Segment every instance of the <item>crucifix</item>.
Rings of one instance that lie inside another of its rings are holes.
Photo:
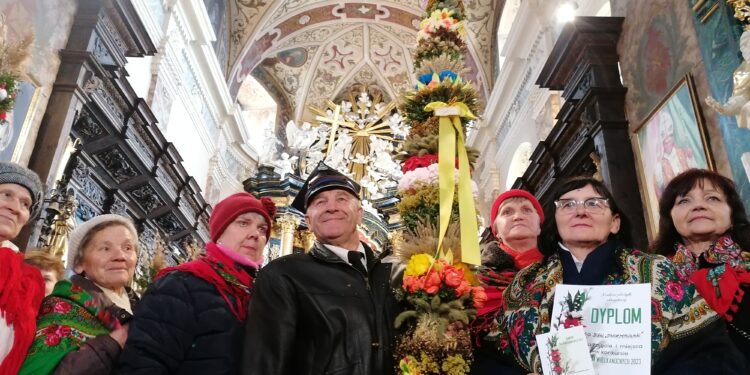
[[[325,113],[321,111],[315,111],[324,116],[318,115],[315,119],[323,123],[330,123],[332,127],[330,134],[326,156],[329,156],[333,148],[333,143],[335,139],[338,129],[340,125],[351,128],[353,128],[354,124],[341,119],[341,106],[338,105],[329,100],[325,102],[329,107],[333,109],[333,115],[331,118],[325,117]]]

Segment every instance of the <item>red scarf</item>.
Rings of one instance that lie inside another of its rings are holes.
[[[541,260],[543,256],[540,251],[536,247],[522,252],[515,250],[503,243],[499,243],[501,249],[511,256],[514,260],[514,263],[516,270],[520,270],[536,262]]]
[[[4,359],[0,359],[0,374],[13,374],[17,373],[26,356],[29,347],[35,337],[36,325],[36,319],[41,302],[44,296],[44,282],[40,272],[35,268],[23,262],[23,254],[15,253],[12,249],[1,247],[0,252],[0,311],[9,327],[14,331],[13,347]]]
[[[676,269],[678,277],[684,282],[690,281],[694,283],[699,293],[714,310],[728,321],[732,321],[733,315],[737,310],[744,296],[743,285],[750,285],[750,254],[739,247],[729,235],[724,235],[711,244],[708,249],[699,256],[694,255],[683,243],[675,243],[675,253],[672,259]],[[712,267],[700,268],[700,260],[701,256]]]
[[[206,248],[206,255],[187,263],[172,267],[165,268],[158,273],[155,280],[173,271],[180,271],[189,273],[213,285],[226,302],[234,316],[240,321],[244,321],[246,317],[253,280],[252,276],[238,263],[226,255],[213,243],[207,243]]]
[[[478,337],[481,332],[486,332],[492,329],[497,315],[501,310],[503,303],[503,293],[518,271],[538,261],[542,260],[543,256],[536,247],[522,252],[514,250],[503,243],[499,243],[501,250],[513,257],[515,269],[508,269],[496,271],[485,268],[481,270],[478,276],[487,296],[487,300],[482,308],[477,310],[477,317],[472,325],[472,330]]]

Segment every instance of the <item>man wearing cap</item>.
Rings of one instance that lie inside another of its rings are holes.
[[[544,216],[541,205],[531,193],[518,189],[512,189],[499,195],[493,204],[491,211],[491,230],[496,240],[486,245],[482,252],[482,264],[478,276],[484,287],[488,297],[484,307],[478,310],[476,319],[472,324],[472,329],[480,345],[475,352],[475,361],[472,367],[472,373],[480,374],[489,373],[512,373],[515,366],[513,359],[502,358],[497,350],[498,346],[497,337],[487,334],[493,331],[495,318],[501,307],[503,292],[518,271],[544,258],[537,246],[537,239],[540,234]]]
[[[391,291],[390,279],[391,265],[380,261],[367,246],[359,240],[357,225],[362,222],[363,211],[359,197],[360,187],[351,179],[321,163],[310,176],[291,205],[305,214],[305,221],[316,238],[315,246],[307,253],[284,256],[271,262],[261,270],[257,279],[246,325],[243,361],[243,374],[355,374],[385,374],[393,372],[392,351],[392,329],[396,306]]]
[[[7,247],[0,247],[0,374],[16,374],[34,337],[36,326],[35,321],[44,293],[44,281],[38,269],[23,262],[23,254],[19,254]],[[15,239],[22,227],[39,213],[43,192],[42,183],[34,172],[15,163],[0,162],[0,244]]]

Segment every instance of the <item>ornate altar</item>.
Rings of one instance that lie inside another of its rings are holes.
[[[379,253],[390,246],[392,234],[400,228],[400,219],[396,206],[395,187],[402,174],[400,166],[394,159],[402,141],[410,129],[403,123],[394,103],[383,103],[378,88],[357,85],[338,102],[326,101],[327,109],[310,108],[316,115],[317,124],[304,123],[300,125],[290,121],[286,127],[286,145],[279,158],[271,154],[263,155],[258,173],[244,182],[245,190],[258,196],[270,196],[279,207],[269,245],[269,259],[310,249],[315,238],[304,223],[304,214],[289,206],[309,174],[319,162],[324,160],[327,164],[352,178],[362,186],[362,200],[364,211],[363,223],[360,229],[363,241],[368,242]]]

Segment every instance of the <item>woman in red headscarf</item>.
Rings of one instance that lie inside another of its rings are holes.
[[[130,324],[129,336],[119,360],[118,373],[202,374],[233,374],[239,371],[241,350],[244,337],[244,325],[255,274],[263,261],[263,250],[270,235],[272,222],[276,209],[270,198],[257,199],[245,192],[232,195],[216,205],[209,220],[210,241],[206,246],[206,254],[194,261],[162,270],[144,296]]]
[[[494,335],[496,319],[501,310],[503,292],[518,271],[544,258],[537,247],[537,239],[541,231],[541,224],[544,220],[544,215],[540,204],[531,193],[518,189],[512,189],[501,194],[496,198],[491,211],[491,230],[496,240],[485,244],[482,253],[482,266],[478,275],[488,297],[484,307],[478,310],[477,318],[472,324],[472,328],[478,348],[475,352],[475,361],[472,369],[472,373],[496,373],[501,370],[508,371],[502,363],[502,356],[496,352],[498,337]]]

